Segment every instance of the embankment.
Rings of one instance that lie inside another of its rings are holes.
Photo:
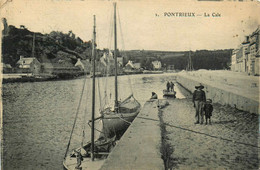
[[[240,76],[235,77],[229,76],[230,72],[227,72],[222,75],[218,75],[212,71],[211,76],[209,70],[207,73],[199,72],[191,72],[179,73],[177,77],[177,82],[181,84],[185,88],[191,92],[192,92],[196,89],[194,87],[200,83],[204,84],[204,90],[206,93],[207,98],[211,98],[214,103],[218,103],[224,105],[228,105],[235,108],[252,113],[256,113],[259,114],[259,90],[256,83],[256,87],[252,87],[252,85],[255,85],[254,81],[250,79],[245,80]],[[249,85],[243,85],[247,83]],[[235,81],[232,79],[236,78]]]

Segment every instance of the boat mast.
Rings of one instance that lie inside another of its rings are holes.
[[[193,69],[193,67],[191,57],[191,51],[189,51],[189,61],[190,65],[189,63],[190,67],[189,70],[192,71]]]
[[[188,63],[187,67],[187,71],[192,71],[193,69],[193,68],[191,57],[191,53],[190,55],[191,51],[189,51]]]
[[[114,3],[114,52],[115,68],[115,110],[117,114],[118,112],[118,93],[117,78],[117,37],[116,22],[116,3]]]
[[[35,33],[33,33],[33,37],[32,50],[32,58],[34,58],[35,48]]]
[[[92,50],[92,61],[93,75],[92,79],[93,83],[92,92],[92,119],[91,124],[92,122],[91,129],[91,160],[94,161],[94,127],[95,111],[95,58],[96,60],[95,54],[96,56],[95,49],[96,33],[96,19],[94,14],[94,20],[93,33]]]

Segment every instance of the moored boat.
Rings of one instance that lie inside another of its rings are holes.
[[[64,169],[70,170],[79,169],[99,169],[103,164],[105,159],[116,144],[116,140],[119,140],[131,123],[136,117],[140,111],[141,107],[140,103],[136,100],[132,94],[121,102],[122,101],[118,101],[118,94],[117,71],[117,52],[116,27],[116,3],[114,3],[114,30],[115,44],[114,49],[115,71],[115,102],[113,107],[101,108],[100,117],[95,117],[95,79],[96,75],[95,68],[95,42],[95,34],[96,36],[95,27],[95,15],[94,18],[93,42],[92,59],[93,64],[92,89],[92,118],[89,122],[91,127],[91,141],[86,144],[81,143],[81,144],[77,149],[73,149],[71,153],[68,155],[70,143],[73,131],[76,122],[76,118],[75,118],[72,130],[64,158],[63,165]],[[95,120],[102,120],[102,129],[99,138],[94,142],[94,137],[95,125]]]
[[[117,79],[118,75],[118,68],[117,55],[118,57],[117,50],[118,52],[117,45],[117,30],[116,7],[116,3],[114,3],[114,60],[115,70],[114,74],[115,82],[115,102],[113,108],[112,107],[108,107],[101,111],[103,126],[103,133],[101,133],[107,137],[111,137],[115,135],[116,135],[116,139],[120,139],[120,138],[140,111],[141,107],[140,103],[134,98],[133,94],[132,94],[121,102],[119,101],[118,100],[118,83]]]
[[[127,129],[131,123],[133,121],[140,111],[141,107],[140,103],[132,96],[134,95],[130,95],[130,96],[123,101],[124,102],[119,103],[118,112],[114,111],[111,110],[111,108],[107,108],[102,112],[103,130],[102,129],[104,135],[109,138],[115,135],[117,139],[121,139],[120,138],[124,133]]]
[[[169,97],[176,98],[176,91],[173,91],[163,90],[163,93],[164,97]]]

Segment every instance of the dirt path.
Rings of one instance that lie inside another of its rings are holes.
[[[167,143],[172,146],[173,152],[171,156],[170,166],[176,169],[244,169],[258,169],[259,163],[258,153],[259,149],[258,145],[259,139],[259,123],[258,116],[235,110],[231,108],[219,105],[214,105],[214,109],[212,119],[212,125],[195,125],[195,109],[194,109],[191,101],[187,99],[176,99],[168,102],[171,104],[162,110],[162,114],[163,120],[166,126]]]

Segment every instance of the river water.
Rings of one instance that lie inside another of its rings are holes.
[[[76,112],[79,104],[78,117],[76,125],[72,138],[70,148],[78,147],[82,139],[82,128],[90,118],[91,108],[91,102],[92,84],[91,79],[86,79],[85,91],[82,93],[82,91],[85,78],[80,79],[61,81],[52,81],[28,83],[17,83],[3,84],[3,151],[3,169],[6,170],[20,169],[24,170],[31,169],[35,170],[42,169],[58,170],[62,169],[62,163],[68,142]],[[161,99],[162,97],[162,91],[165,87],[167,80],[174,81],[174,74],[161,74],[159,75],[142,75],[120,76],[118,78],[119,99],[123,99],[133,93],[136,99],[143,105],[151,96],[152,91],[156,92]],[[114,89],[113,85],[114,81],[113,77],[107,78],[98,78],[96,82],[96,114],[98,117],[99,108],[103,106],[106,101],[113,102]],[[86,126],[85,138],[84,141],[90,141],[90,128]],[[174,89],[177,93],[177,98],[184,98],[177,84]],[[96,127],[99,128],[101,124],[98,120]],[[108,100],[105,100],[105,91],[107,92]],[[82,100],[80,104],[79,103],[82,94]]]

